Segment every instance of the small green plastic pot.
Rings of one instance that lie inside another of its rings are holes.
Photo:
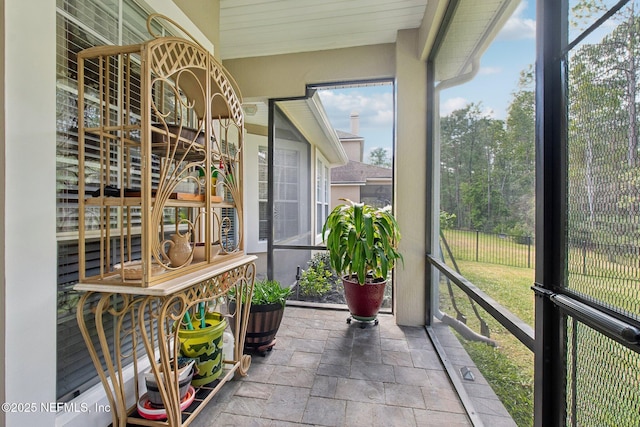
[[[188,330],[185,326],[181,324],[178,334],[180,345],[180,352],[182,356],[195,359],[195,365],[196,371],[191,382],[194,387],[198,387],[211,383],[219,377],[222,371],[222,359],[223,333],[226,327],[226,319],[219,313],[215,312],[205,314],[205,327],[201,328],[199,317],[193,320],[193,330]]]

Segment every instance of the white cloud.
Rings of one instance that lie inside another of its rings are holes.
[[[451,114],[453,111],[462,109],[468,107],[466,106],[472,102],[462,97],[453,97],[455,98],[450,98],[441,103],[440,113],[441,117],[443,117]],[[493,107],[483,106],[485,105],[480,104],[482,109],[481,114],[486,117],[497,119],[502,118],[498,116],[498,115]]]
[[[499,118],[496,113],[494,109],[490,107],[485,107],[482,112],[483,115],[490,118],[494,119],[498,119]]]
[[[464,108],[469,102],[468,100],[462,97],[453,97],[455,98],[450,98],[441,103],[440,112],[440,116],[446,116],[452,113],[453,111]]]
[[[360,129],[371,128],[389,127],[393,125],[393,94],[390,85],[387,90],[383,92],[379,90],[369,90],[365,87],[359,88],[352,90],[323,90],[319,92],[324,107],[334,127],[340,130],[349,131],[351,127],[350,122],[350,115],[353,113],[358,113],[360,120]]]
[[[392,109],[385,110],[379,110],[375,116],[371,117],[372,122],[380,126],[389,126],[393,125],[394,114]]]
[[[503,71],[502,67],[488,67],[482,66],[479,70],[479,74],[482,75],[488,75],[499,74],[503,72]]]
[[[523,16],[528,2],[523,0],[517,7],[512,16],[508,20],[498,35],[496,39],[503,40],[530,39],[536,38],[535,37],[536,24],[534,19],[526,18]]]

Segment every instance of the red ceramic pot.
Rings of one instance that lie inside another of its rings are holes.
[[[342,276],[343,283],[346,302],[350,312],[353,318],[360,321],[372,321],[376,319],[379,310],[383,302],[386,280],[381,279],[377,279],[371,283],[367,283],[363,285],[359,284],[355,276]]]

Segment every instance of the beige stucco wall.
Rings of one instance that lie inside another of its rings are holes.
[[[362,159],[363,153],[363,140],[343,140],[342,143],[348,158],[350,160],[361,162],[364,160]]]
[[[6,218],[5,199],[5,161],[6,157],[5,112],[5,102],[0,105],[0,153],[3,153],[0,157],[0,218]],[[0,319],[5,319],[5,304],[6,302],[5,293],[6,282],[4,273],[0,279]],[[0,366],[0,402],[6,402],[6,384],[5,365],[3,362]],[[5,71],[4,61],[0,61],[0,99],[5,100]],[[5,26],[3,25],[0,31],[0,58],[5,58]],[[5,356],[6,348],[5,344],[6,338],[5,328],[0,328],[0,355]],[[5,254],[4,245],[0,245],[0,271],[5,271]],[[5,222],[0,220],[0,241],[5,242]],[[0,0],[0,22],[4,23],[4,18],[5,0]],[[6,425],[6,413],[0,413],[0,425]]]
[[[245,99],[260,99],[304,96],[307,84],[369,79],[388,78],[393,77],[395,73],[394,44],[383,44],[368,46],[293,54],[227,60],[222,63],[234,77],[240,87]]]
[[[398,33],[396,53],[397,111],[395,171],[396,181],[394,207],[402,235],[400,250],[404,258],[404,268],[401,264],[396,270],[395,278],[396,282],[395,312],[397,323],[404,325],[424,325],[426,321],[425,261],[426,247],[426,225],[424,220],[419,220],[426,218],[426,131],[427,104],[426,99],[426,63],[419,58],[418,30],[403,30]]]
[[[339,199],[345,198],[354,201],[360,201],[360,185],[340,185],[338,186],[331,186],[331,199],[330,210],[337,206],[345,203]]]
[[[219,46],[220,42],[219,27],[220,29],[220,15],[219,0],[174,0],[175,4],[186,14],[202,33],[214,46],[214,56],[219,60],[221,59]]]
[[[2,402],[25,403],[56,402],[56,277],[57,273],[56,222],[56,123],[55,119],[56,93],[56,26],[55,3],[48,0],[34,0],[29,2],[3,2],[3,88],[3,138],[4,180],[2,190],[4,209],[2,217],[4,232],[3,270],[2,326],[4,330],[3,352],[0,356],[4,369]],[[10,426],[50,426],[55,424],[55,412],[41,411],[39,406],[36,412],[7,412],[0,424]]]
[[[399,324],[410,325],[424,325],[426,309],[425,294],[425,223],[416,219],[425,218],[426,148],[426,67],[420,56],[418,29],[399,32],[398,43],[286,55],[228,60],[223,63],[238,82],[246,99],[261,99],[303,96],[308,84],[395,77],[397,86],[396,190],[394,205],[403,234],[401,249],[405,258],[405,266],[396,270],[396,319]],[[359,192],[346,194],[332,188],[332,204],[339,197],[350,196],[359,199]]]

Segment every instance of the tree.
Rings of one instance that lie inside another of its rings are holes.
[[[522,71],[518,88],[513,94],[506,121],[499,120],[482,113],[480,104],[470,104],[441,119],[440,127],[441,147],[441,210],[454,214],[457,227],[530,236],[534,233],[534,192],[535,172],[534,155],[535,101],[533,89],[533,68]]]
[[[496,179],[501,198],[505,205],[504,216],[497,220],[501,227],[499,231],[514,234],[531,236],[534,232],[535,190],[535,99],[533,88],[534,77],[533,68],[530,66],[521,72],[517,90],[513,93],[505,125],[505,133],[500,145],[496,149]]]
[[[572,233],[584,239],[592,239],[617,244],[623,241],[636,242],[640,239],[640,230],[637,226],[640,200],[640,185],[638,149],[638,101],[640,94],[638,87],[640,68],[640,21],[635,14],[635,2],[629,2],[608,19],[612,24],[610,32],[596,43],[583,43],[573,50],[569,63],[569,135],[568,149],[570,166],[569,170],[570,210]],[[586,27],[608,10],[609,4],[599,0],[579,0],[572,9],[573,25],[577,27]]]
[[[385,167],[390,168],[391,166],[391,159],[390,161],[388,150],[379,146],[378,148],[374,148],[370,151],[369,156],[369,164],[377,166]]]
[[[495,227],[494,219],[496,213],[501,211],[503,205],[493,183],[496,148],[503,136],[503,122],[491,118],[481,112],[481,104],[469,104],[464,108],[453,112],[448,116],[441,118],[441,209],[455,214],[458,227],[491,230]]]

